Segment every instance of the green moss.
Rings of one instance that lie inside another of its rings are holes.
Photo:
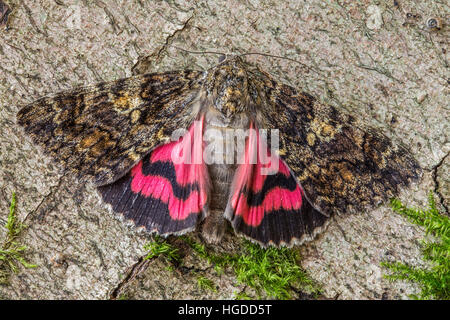
[[[209,290],[215,292],[217,292],[216,288],[214,286],[214,282],[211,280],[203,276],[199,276],[198,278],[197,276],[197,284],[200,289],[205,291]]]
[[[432,192],[430,192],[429,199],[429,208],[424,210],[420,209],[408,208],[402,204],[399,200],[395,199],[391,201],[391,205],[394,211],[408,218],[408,220],[417,225],[424,227],[427,235],[432,234],[438,239],[435,241],[422,240],[422,251],[424,260],[431,262],[431,268],[421,268],[410,266],[401,262],[382,262],[381,265],[389,269],[391,273],[384,276],[391,280],[406,280],[418,283],[421,287],[421,291],[419,295],[412,295],[411,297],[417,299],[441,299],[446,300],[450,299],[450,219],[446,216],[440,214],[436,208]]]
[[[298,252],[292,249],[282,248],[281,249],[271,248],[264,249],[258,245],[245,240],[243,244],[242,252],[238,254],[230,254],[226,253],[218,254],[210,251],[203,245],[186,236],[182,236],[181,239],[192,248],[195,253],[210,264],[214,266],[215,271],[220,275],[226,268],[230,268],[235,274],[238,282],[243,284],[253,289],[258,293],[258,297],[261,298],[263,291],[267,297],[279,299],[290,299],[296,289],[308,292],[311,296],[316,296],[321,293],[316,284],[299,265],[299,257]],[[149,259],[160,256],[164,256],[167,261],[174,263],[178,265],[182,262],[178,249],[160,237],[156,236],[152,242],[147,243],[144,247],[149,252],[145,259]],[[200,289],[216,291],[212,280],[200,275],[197,279],[197,283]],[[236,295],[236,299],[244,299],[249,298],[245,291]]]
[[[143,246],[145,250],[150,251],[144,259],[146,260],[162,256],[168,261],[174,263],[178,263],[181,259],[177,248],[168,243],[164,239],[159,236],[154,236],[154,241],[148,243]]]
[[[239,281],[248,285],[258,291],[264,290],[268,296],[280,299],[287,299],[291,298],[292,288],[297,287],[312,293],[320,293],[314,282],[299,265],[299,256],[297,251],[285,248],[278,249],[274,248],[263,249],[258,245],[248,242],[245,245],[246,252],[238,258],[234,266],[237,277]]]
[[[209,263],[213,265],[216,272],[220,274],[223,273],[223,269],[234,264],[236,257],[232,255],[226,254],[219,255],[208,251],[204,245],[196,242],[190,238],[184,236],[180,238],[182,238],[196,253],[199,257],[205,259]]]
[[[243,291],[244,292],[236,293],[234,295],[234,299],[237,300],[252,300],[252,297],[251,297],[246,293]]]
[[[166,268],[167,271],[170,272],[174,272],[175,270],[174,266],[172,265],[168,265]]]
[[[130,297],[127,295],[129,294],[123,293],[118,296],[120,297],[117,297],[117,300],[130,300]]]
[[[224,254],[218,255],[207,251],[204,245],[198,243],[184,236],[184,239],[194,250],[199,256],[205,259],[215,267],[216,271],[220,272],[225,268],[230,267],[236,275],[238,282],[246,285],[256,290],[261,298],[262,291],[269,297],[280,299],[291,299],[293,291],[297,288],[307,291],[315,295],[321,293],[314,282],[299,265],[299,257],[296,250],[284,248],[279,249],[273,248],[265,249],[246,240],[243,245],[243,252],[239,254]]]
[[[21,232],[25,226],[17,220],[15,209],[16,207],[16,195],[13,193],[6,225],[5,226],[7,232],[4,240],[2,243],[0,250],[0,284],[7,284],[11,274],[18,272],[20,264],[27,268],[34,268],[37,266],[29,263],[25,260],[24,255],[27,247],[18,243],[17,240]]]

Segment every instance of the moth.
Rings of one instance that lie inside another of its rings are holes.
[[[229,57],[207,71],[188,70],[145,74],[75,89],[42,98],[22,108],[17,115],[17,120],[34,142],[82,181],[92,181],[97,187],[102,198],[113,210],[147,230],[164,236],[189,232],[201,227],[203,238],[215,244],[221,240],[229,222],[236,233],[265,246],[289,246],[311,240],[324,229],[332,215],[360,211],[374,206],[397,194],[400,188],[419,178],[422,169],[404,147],[392,143],[380,130],[367,126],[360,120],[303,92],[276,80],[257,66],[248,63],[240,56]],[[262,130],[276,130],[278,137],[272,140]],[[204,155],[209,152],[216,161],[206,161]],[[240,137],[240,149],[235,132],[247,133]],[[174,139],[173,134],[181,130],[181,134]]]

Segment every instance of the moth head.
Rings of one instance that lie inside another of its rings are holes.
[[[210,70],[206,84],[206,88],[207,92],[210,97],[214,107],[219,111],[227,118],[233,118],[235,115],[245,111],[248,104],[248,79],[245,64],[240,57],[234,57],[232,58],[226,58],[224,61],[214,68]]]

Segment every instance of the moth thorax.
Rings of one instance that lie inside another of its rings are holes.
[[[237,114],[245,111],[248,104],[248,80],[245,68],[241,60],[239,59],[234,59],[220,65],[211,71],[207,84],[207,91],[211,98],[213,106],[227,118],[232,118]]]

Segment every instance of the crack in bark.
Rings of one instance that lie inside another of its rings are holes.
[[[45,202],[47,200],[51,197],[53,197],[56,191],[60,189],[61,184],[63,183],[63,179],[65,178],[66,174],[64,174],[60,176],[60,177],[57,184],[51,187],[49,193],[43,196],[42,200],[40,202],[34,209],[27,213],[25,217],[22,222],[25,223],[29,216],[31,216],[36,213]]]
[[[151,58],[155,58],[154,62],[157,63],[161,58],[161,54],[162,56],[163,52],[167,52],[167,49],[170,45],[173,39],[177,34],[182,32],[183,31],[188,27],[189,23],[193,18],[195,16],[195,12],[183,23],[181,28],[177,29],[172,33],[168,36],[166,38],[164,43],[157,52],[154,52],[149,55],[142,58],[141,57],[139,58],[137,63],[132,67],[132,73],[135,74],[143,73],[141,69],[143,65],[150,65],[150,62],[149,62]]]
[[[110,296],[110,300],[116,300],[121,293],[122,289],[139,274],[147,269],[148,263],[149,265],[150,260],[146,260],[144,259],[146,255],[144,255],[138,259],[138,261],[129,268],[130,271],[126,274],[125,278],[120,282],[118,284],[111,292]]]
[[[335,216],[332,216],[332,220],[334,221],[334,225],[336,225],[336,226],[341,233],[344,239],[347,243],[352,244],[352,242],[348,239],[344,230],[340,225]]]
[[[22,3],[22,5],[25,10],[26,14],[28,17],[30,23],[36,32],[43,35],[47,38],[48,38],[48,34],[47,34],[46,30],[41,30],[38,26],[36,22],[33,17],[33,13],[31,9],[31,8],[24,3]]]
[[[141,256],[136,263],[129,267],[129,271],[121,282],[111,291],[110,298],[112,300],[116,300],[120,295],[124,287],[133,280],[140,274],[146,270],[151,261],[157,260],[159,256],[155,256],[154,258],[150,259],[145,259],[146,255]],[[201,268],[193,266],[187,267],[176,261],[168,262],[173,265],[175,271],[180,277],[184,277],[189,273],[203,273],[213,269],[214,266],[212,265],[205,268]]]
[[[175,36],[178,33],[180,33],[186,29],[191,19],[194,17],[195,13],[195,11],[183,24],[181,28],[177,29],[166,38],[165,42],[161,48],[158,51],[156,55],[158,60],[159,58],[160,60],[160,56],[164,50],[165,51],[166,51],[168,46],[169,46],[171,41]]]
[[[444,209],[446,214],[448,215],[449,214],[449,210],[446,204],[445,205],[445,200],[444,196],[440,193],[439,189],[440,185],[438,179],[438,171],[443,164],[446,158],[449,156],[450,152],[449,151],[439,162],[439,163],[432,168],[432,177],[434,184],[434,193],[438,196],[440,204],[441,204]]]

